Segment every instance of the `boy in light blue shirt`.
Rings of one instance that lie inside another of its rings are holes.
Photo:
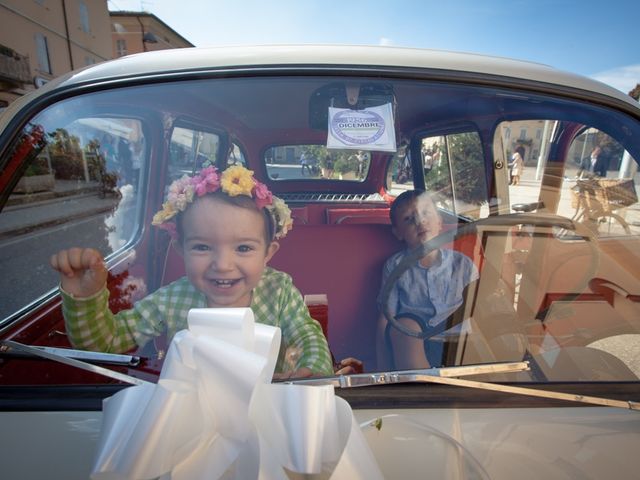
[[[477,270],[470,257],[451,249],[434,249],[406,270],[396,281],[386,301],[389,313],[403,326],[417,333],[424,333],[430,338],[446,329],[448,319],[462,304],[466,287],[479,277]],[[391,256],[384,264],[382,286],[386,283],[391,272],[411,251],[440,234],[442,227],[442,219],[430,194],[422,190],[410,190],[404,192],[396,198],[391,207],[390,214],[393,234],[406,243],[407,248]],[[382,313],[378,322],[378,361],[391,368],[402,369],[424,368],[442,366],[443,343],[433,340],[416,338],[403,333],[388,322]],[[384,311],[384,299],[380,293],[378,300],[380,311]]]

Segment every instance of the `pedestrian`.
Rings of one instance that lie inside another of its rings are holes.
[[[602,150],[600,146],[596,145],[589,156],[582,159],[578,173],[578,178],[583,178],[597,176],[606,177],[608,166],[606,161],[601,154]]]
[[[324,174],[325,178],[329,179],[333,177],[334,171],[334,161],[332,157],[328,156],[326,160],[325,166],[325,170]]]
[[[521,175],[522,175],[524,168],[524,148],[520,145],[516,150],[512,156],[510,164],[509,163],[511,176],[510,185],[516,186],[519,184]]]
[[[302,152],[300,157],[301,171],[301,175],[304,176],[305,174],[305,169],[311,176],[313,173],[311,167],[309,164],[309,161],[306,156],[304,152]]]

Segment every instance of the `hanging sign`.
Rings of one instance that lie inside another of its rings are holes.
[[[340,149],[349,149],[396,152],[395,131],[392,104],[388,103],[383,105],[359,110],[329,107],[327,148]]]

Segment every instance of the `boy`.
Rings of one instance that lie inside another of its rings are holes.
[[[393,287],[387,301],[390,312],[400,324],[415,332],[431,332],[435,334],[442,330],[443,324],[462,304],[465,288],[479,276],[471,259],[463,254],[449,249],[435,249],[421,259],[402,274]],[[391,205],[390,214],[392,231],[397,238],[405,242],[407,248],[395,254],[386,261],[383,271],[383,286],[393,270],[409,252],[439,235],[442,227],[442,220],[431,195],[422,190],[408,190],[398,196]],[[440,366],[442,362],[442,343],[421,339],[407,335],[390,325],[382,312],[378,320],[377,343],[379,370],[385,365],[398,369],[426,368]],[[384,311],[381,294],[378,299],[380,310]]]

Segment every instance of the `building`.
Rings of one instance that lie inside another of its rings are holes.
[[[112,35],[112,54],[114,58],[130,54],[148,51],[178,48],[191,47],[195,46],[153,14],[145,12],[125,11],[110,11]]]
[[[18,97],[58,76],[75,69],[112,58],[109,14],[106,0],[0,0],[0,111]]]
[[[523,147],[525,153],[523,157],[525,164],[536,164],[541,154],[546,154],[542,150],[543,145],[549,141],[549,136],[553,126],[543,120],[526,120],[522,121],[504,122],[501,125],[502,143],[505,149],[505,157],[509,159],[517,147]]]
[[[43,85],[53,78],[82,67],[128,54],[172,48],[194,47],[191,43],[151,13],[125,11],[109,12],[106,0],[0,0],[0,112],[18,97]]]

